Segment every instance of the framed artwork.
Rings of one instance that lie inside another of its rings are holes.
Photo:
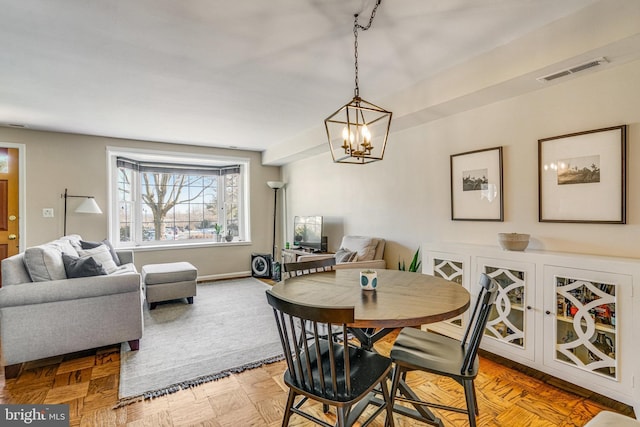
[[[503,192],[502,147],[491,148],[450,155],[451,179],[451,220],[490,221],[503,221]]]
[[[626,125],[622,125],[538,140],[538,162],[539,222],[605,223],[614,224],[626,224]]]

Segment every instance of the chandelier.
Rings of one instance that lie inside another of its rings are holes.
[[[361,98],[359,92],[358,63],[358,29],[365,31],[370,28],[381,0],[377,0],[367,26],[358,25],[358,14],[354,14],[354,31],[355,86],[353,99],[335,112],[324,121],[333,161],[337,163],[343,163],[366,164],[383,159],[391,121],[392,113]]]

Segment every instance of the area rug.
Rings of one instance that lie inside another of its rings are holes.
[[[161,303],[153,310],[144,309],[144,329],[139,351],[130,351],[127,343],[122,344],[119,392],[120,406],[136,401],[160,396],[218,379],[243,370],[282,360],[282,350],[272,309],[267,303],[265,291],[270,286],[253,278],[238,279],[198,284],[194,304],[187,304],[186,300]]]

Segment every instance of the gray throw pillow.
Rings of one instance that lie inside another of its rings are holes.
[[[106,246],[112,258],[116,265],[116,266],[120,266],[121,262],[117,254],[115,249],[111,243],[108,239],[105,239],[101,242],[95,242],[85,241],[81,240],[80,243],[81,249],[84,250],[94,249],[102,245]]]
[[[336,263],[342,263],[355,261],[354,260],[357,255],[357,252],[353,252],[348,250],[348,249],[341,248],[335,253]]]
[[[114,247],[111,242],[107,239],[103,240],[102,243],[106,245],[114,261],[117,266],[121,266],[122,264],[120,259]]]
[[[102,244],[102,242],[92,242],[88,241],[80,240],[80,246],[82,250],[94,249]]]
[[[94,248],[85,250],[81,249],[78,252],[80,258],[88,258],[90,257],[95,259],[97,263],[101,265],[108,274],[110,274],[117,270],[118,267],[114,261],[109,250],[106,245],[100,243],[100,245]]]
[[[73,278],[88,277],[107,274],[100,264],[90,257],[86,258],[80,258],[62,253],[62,259],[66,272],[67,278]]]

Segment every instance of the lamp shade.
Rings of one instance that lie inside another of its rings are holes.
[[[76,213],[103,214],[100,208],[93,197],[87,197],[75,210]]]
[[[285,186],[285,182],[279,181],[268,181],[267,184],[271,189],[280,189],[284,187]]]

